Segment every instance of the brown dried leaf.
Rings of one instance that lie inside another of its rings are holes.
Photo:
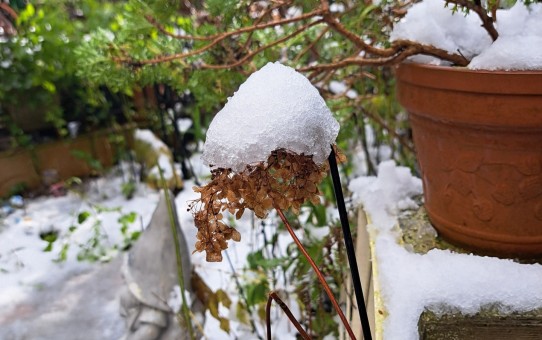
[[[220,252],[207,252],[206,257],[206,261],[209,262],[221,262],[223,258]]]
[[[232,238],[232,240],[238,242],[241,240],[241,235],[237,230],[232,228],[232,234],[231,232]]]
[[[242,216],[243,214],[245,209],[244,208],[240,208],[236,213],[235,216],[238,221]]]

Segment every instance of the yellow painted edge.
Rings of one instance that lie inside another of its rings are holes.
[[[369,232],[369,240],[372,263],[372,271],[374,290],[375,317],[375,340],[383,340],[383,324],[387,314],[380,291],[380,285],[378,271],[378,264],[376,258],[376,251],[375,242],[373,236],[373,232]],[[365,212],[367,220],[367,225],[371,225],[372,223],[370,215]]]

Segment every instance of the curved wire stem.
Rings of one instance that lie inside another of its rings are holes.
[[[301,336],[304,340],[310,340],[311,338],[307,333],[302,327],[299,322],[292,313],[288,307],[278,295],[275,291],[271,291],[269,294],[266,306],[266,316],[267,338],[269,340],[271,340],[271,327],[270,312],[272,301],[275,300],[275,301],[288,317],[290,321],[295,327],[298,331]]]
[[[356,339],[356,338],[345,316],[333,294],[326,280],[321,272],[296,235],[290,224],[284,214],[280,208],[276,206],[275,208],[289,233],[299,249],[305,257],[313,269],[316,274],[326,293],[330,299],[342,322],[351,339]]]

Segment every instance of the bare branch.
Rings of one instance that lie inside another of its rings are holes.
[[[255,24],[256,25],[261,23],[266,16],[267,16],[275,10],[292,2],[289,0],[288,1],[280,2],[277,4],[265,10],[263,14],[256,19]],[[254,31],[253,31],[251,32],[250,32],[245,43],[243,47],[245,49],[247,49],[249,44],[250,44]]]
[[[337,62],[302,67],[297,69],[300,72],[307,72],[330,69],[338,69],[353,65],[360,66],[388,66],[399,63],[410,56],[421,54],[433,56],[445,60],[449,61],[459,66],[466,66],[469,62],[466,58],[459,54],[453,54],[433,46],[420,44],[416,42],[404,40],[398,40],[393,43],[391,51],[395,49],[396,53],[388,57],[373,58],[355,57],[349,57]]]
[[[267,339],[270,340],[272,339],[271,334],[271,325],[270,314],[271,304],[274,299],[275,301],[284,312],[295,327],[298,331],[301,336],[305,340],[310,340],[311,338],[307,333],[302,327],[299,322],[292,313],[288,307],[278,295],[275,291],[271,291],[269,294],[266,306],[266,317],[267,335]]]
[[[120,58],[118,57],[112,59],[115,61],[121,63],[125,63],[130,65],[137,66],[156,64],[180,59],[184,59],[192,56],[201,54],[208,50],[227,38],[245,33],[263,29],[270,27],[286,25],[287,24],[305,20],[322,14],[324,12],[320,9],[315,10],[310,12],[296,17],[273,21],[241,28],[239,29],[211,36],[214,38],[210,43],[198,49],[189,52],[160,56],[153,58],[142,60],[136,60],[129,58]],[[191,36],[184,36],[183,34],[182,39],[207,40],[201,37]]]
[[[294,63],[298,61],[304,55],[315,46],[322,37],[329,31],[329,27],[325,27],[316,38],[297,55],[293,60]]]
[[[481,6],[480,2],[472,2],[469,0],[448,0],[447,3],[455,4],[473,11],[479,16],[482,22],[482,25],[486,30],[494,42],[498,37],[499,35],[494,25],[494,18],[488,15],[485,9]]]
[[[317,276],[332,304],[340,318],[345,328],[351,339],[356,339],[356,338],[346,318],[332,292],[325,278],[314,261],[308,253],[296,235],[289,222],[280,208],[281,207],[276,206],[275,209],[298,248],[304,256],[311,266],[313,270]]]
[[[185,35],[172,33],[170,32],[161,24],[153,17],[150,15],[146,15],[144,16],[147,21],[161,32],[166,35],[180,40],[188,40],[207,41],[215,39],[218,34],[207,36],[203,36]]]
[[[216,65],[203,64],[200,68],[209,69],[224,69],[231,68],[243,65],[246,62],[251,59],[256,55],[269,48],[276,45],[288,40],[295,36],[300,34],[310,27],[321,23],[323,20],[318,20],[313,22],[312,22],[301,27],[295,31],[281,38],[259,48],[253,51],[246,55],[242,58],[235,62],[230,64]]]
[[[332,71],[351,66],[387,66],[401,62],[410,56],[419,54],[433,56],[459,66],[466,66],[469,61],[459,53],[452,53],[434,46],[421,44],[417,42],[406,40],[398,40],[393,42],[389,48],[379,48],[365,41],[357,34],[347,28],[339,21],[340,17],[330,12],[328,1],[321,0],[319,8],[296,17],[270,21],[262,23],[263,18],[268,16],[271,10],[288,4],[292,1],[285,0],[269,8],[257,19],[253,25],[230,31],[207,36],[180,35],[172,33],[150,16],[146,16],[147,20],[163,33],[181,40],[209,41],[204,45],[197,49],[169,55],[163,55],[143,60],[135,60],[127,56],[113,57],[114,61],[137,67],[176,60],[182,60],[194,56],[200,55],[216,46],[226,39],[247,33],[249,34],[240,51],[241,52],[253,45],[251,41],[252,35],[255,31],[276,26],[282,26],[321,16],[321,18],[300,26],[293,32],[253,50],[248,50],[242,57],[230,50],[229,56],[220,64],[209,64],[203,63],[200,67],[206,69],[224,69],[242,66],[248,64],[258,54],[269,48],[285,42],[302,33],[312,26],[323,23],[327,25],[319,34],[315,40],[307,44],[293,60],[294,64],[321,40],[330,29],[341,35],[353,44],[357,49],[356,54],[329,62],[297,68],[301,72],[310,72],[309,79],[314,80],[324,74],[324,78],[335,72]],[[478,14],[482,20],[484,26],[495,40],[497,33],[492,23],[492,19],[483,8],[467,0],[449,0],[449,2],[472,10]]]

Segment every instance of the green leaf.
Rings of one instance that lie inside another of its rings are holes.
[[[140,237],[141,233],[140,231],[136,231],[132,233],[131,232],[130,239],[133,241],[135,241]]]
[[[123,215],[118,218],[118,222],[121,224],[126,225],[134,223],[138,215],[134,212],[129,212],[131,213],[125,214]]]
[[[46,90],[51,93],[55,93],[56,91],[56,87],[52,82],[48,81],[44,81],[42,84],[42,87]]]
[[[85,222],[87,220],[90,215],[91,214],[87,211],[84,211],[78,214],[78,223],[81,224]]]
[[[247,303],[252,306],[259,304],[261,302],[267,301],[267,294],[269,290],[268,283],[266,279],[262,280],[252,284],[247,285],[246,289],[247,293]]]

